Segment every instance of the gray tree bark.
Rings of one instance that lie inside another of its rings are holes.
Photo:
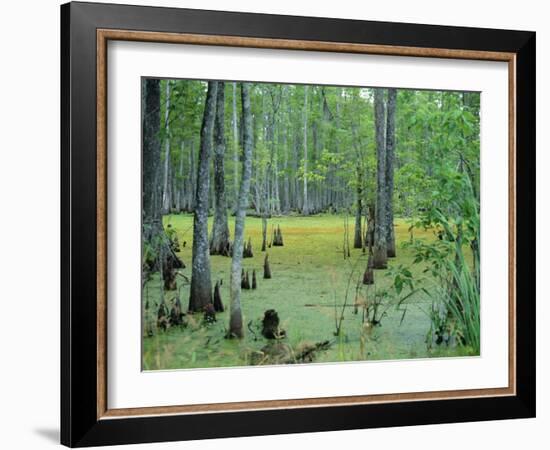
[[[336,106],[335,125],[337,130],[341,129],[340,128],[341,112],[341,107],[342,89],[337,89]],[[335,184],[334,207],[337,212],[343,205],[341,201],[342,191],[340,187],[340,180],[335,176],[336,181]],[[336,133],[334,144],[334,153],[339,155],[340,149],[340,142],[339,133]]]
[[[250,104],[249,87],[249,83],[241,83],[242,112],[243,140],[243,149],[244,147],[242,177],[238,199],[238,207],[236,211],[233,251],[231,267],[230,298],[230,320],[228,337],[233,337],[242,338],[244,334],[243,331],[243,322],[240,298],[241,290],[241,280],[242,260],[246,211],[248,204],[248,199],[250,188],[251,171],[252,161],[252,121]]]
[[[194,211],[195,203],[196,192],[197,182],[196,173],[197,175],[196,166],[196,161],[195,140],[193,139],[191,143],[190,156],[190,192],[189,190],[190,196],[190,207],[189,211],[192,212]]]
[[[233,144],[234,174],[234,209],[236,210],[238,203],[239,185],[238,174],[239,152],[239,138],[238,134],[237,111],[237,83],[233,81],[232,85],[233,89],[232,106],[232,116],[233,138]]]
[[[202,123],[197,175],[197,183],[194,210],[192,261],[192,272],[189,303],[189,311],[202,311],[207,304],[212,303],[212,292],[209,255],[208,232],[209,188],[209,166],[212,141],[212,134],[215,115],[218,82],[209,82],[208,86]]]
[[[308,192],[308,153],[307,140],[308,130],[307,126],[308,120],[308,87],[307,84],[304,88],[304,121],[303,130],[304,136],[303,140],[304,154],[303,192],[303,196],[302,215],[309,215]]]
[[[282,128],[283,138],[283,153],[284,151],[283,170],[284,175],[283,182],[283,201],[282,207],[284,215],[289,213],[290,207],[290,199],[289,194],[290,184],[288,171],[289,167],[288,152],[289,154],[288,143],[288,133],[289,127],[288,125],[290,113],[290,99],[288,99],[288,105],[286,111],[283,112],[284,123]],[[282,97],[286,99],[285,95],[286,93],[286,86],[283,86]]]
[[[263,177],[262,186],[262,204],[261,208],[262,214],[262,245],[261,250],[262,252],[266,251],[267,241],[267,233],[269,210],[269,180],[271,169],[271,162],[268,162],[262,172]],[[270,139],[270,122],[267,118],[265,110],[265,93],[262,91],[262,124],[264,132],[263,135],[263,142],[267,144]]]
[[[224,127],[225,107],[224,82],[218,82],[216,109],[214,132],[214,173],[214,218],[210,248],[210,254],[215,255],[219,255],[230,256],[230,239],[227,215],[227,204],[225,190],[225,169],[224,165],[225,147],[225,132]]]
[[[162,209],[161,205],[162,194],[160,181],[161,173],[160,111],[160,81],[156,79],[145,79],[142,88],[143,116],[142,120],[143,148],[142,206],[143,212],[142,241],[148,243],[158,254],[156,261],[143,261],[151,266],[151,270],[160,270],[163,264],[168,263],[174,268],[185,267],[181,261],[172,250],[162,224]]]
[[[284,154],[283,171],[284,175],[283,182],[283,200],[282,209],[284,214],[288,214],[290,207],[289,191],[289,187],[290,181],[289,183],[288,166],[289,168],[288,159],[287,134],[287,129],[285,128],[283,132],[283,148]]]
[[[159,168],[161,157],[161,145],[159,136],[160,132],[160,81],[157,79],[145,79],[143,93],[144,98],[143,131],[143,173],[142,200],[144,216],[144,224],[154,225],[158,226],[161,222],[160,199],[160,187],[158,182]]]
[[[356,211],[355,218],[354,241],[354,248],[363,248],[362,229],[363,205],[363,167],[362,162],[363,156],[361,153],[358,131],[356,122],[352,122],[351,126],[352,130],[352,138],[353,142],[352,145],[355,150],[357,162],[356,171]]]
[[[386,197],[387,193],[386,166],[385,119],[384,102],[384,90],[377,87],[374,92],[375,124],[376,147],[377,153],[377,184],[376,207],[376,213],[374,239],[373,264],[374,268],[381,269],[387,267],[387,230]]]
[[[396,257],[396,247],[394,225],[393,198],[394,182],[395,141],[395,114],[397,90],[393,88],[388,89],[386,127],[386,213],[387,235],[386,239],[387,243],[387,257]]]
[[[280,87],[277,89],[270,91],[271,99],[271,107],[272,109],[270,125],[270,138],[271,146],[270,151],[271,193],[271,212],[273,213],[280,214],[279,174],[279,145],[281,141],[280,128],[278,125],[279,110],[282,102],[282,91]]]
[[[362,233],[363,202],[363,177],[362,168],[359,163],[356,170],[357,171],[356,204],[355,226],[354,233],[354,248],[362,248],[363,244]]]
[[[183,180],[184,168],[184,141],[182,140],[180,144],[180,154],[178,171],[178,175],[176,181],[176,204],[175,206],[177,211],[180,212],[184,209],[185,195],[185,184]]]
[[[169,122],[170,100],[170,80],[166,80],[165,101],[165,117],[164,119],[165,135],[164,145],[165,143],[164,163],[163,192],[162,205],[163,213],[168,213],[170,209],[169,175],[170,165],[170,129]]]

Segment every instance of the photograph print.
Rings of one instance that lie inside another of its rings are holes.
[[[142,111],[142,297],[142,370],[161,370],[480,356],[480,92],[401,89],[397,87],[362,87],[154,78],[141,78]]]

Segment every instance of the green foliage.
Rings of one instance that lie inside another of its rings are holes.
[[[307,175],[305,169],[303,141],[304,101],[304,86],[263,83],[253,83],[251,101],[254,126],[254,160],[252,196],[265,182],[271,170],[282,184],[283,177],[303,183],[306,175],[311,189],[330,187],[332,191],[348,195],[361,186],[363,204],[373,204],[375,200],[376,182],[376,161],[372,88],[308,86]],[[424,91],[402,89],[398,91],[396,113],[396,131],[394,207],[396,215],[414,218],[419,210],[433,208],[435,201],[441,204],[446,200],[436,192],[446,183],[452,183],[454,175],[461,171],[468,174],[474,186],[479,186],[479,93],[472,93]],[[196,155],[207,83],[199,80],[161,80],[161,139],[171,141],[170,155],[173,177],[180,183],[188,180],[191,161],[190,151]],[[232,83],[225,83],[226,95],[226,177],[228,192],[234,194],[235,163],[239,173],[240,161],[235,162],[233,138],[241,141],[239,122],[236,137],[232,127],[233,95]],[[166,83],[170,83],[169,133],[164,125],[166,106]],[[338,207],[348,207],[355,201],[343,199],[347,204]],[[236,95],[236,107],[240,110],[240,95]],[[237,153],[240,159],[241,151],[239,146]]]
[[[397,119],[397,148],[399,164],[395,173],[395,207],[398,213],[410,217],[415,217],[419,210],[446,206],[445,202],[454,194],[461,191],[456,186],[463,181],[459,180],[465,172],[473,185],[479,186],[479,95],[474,93],[419,91],[400,90],[398,94]]]
[[[393,286],[397,294],[400,295],[405,285],[412,291],[414,290],[414,280],[413,275],[410,269],[401,264],[390,266],[386,276],[393,278]]]
[[[455,176],[449,178],[445,186],[434,194],[434,198],[444,198],[443,204],[447,205],[447,215],[438,206],[428,210],[419,221],[417,225],[436,230],[439,239],[434,242],[428,242],[418,239],[411,245],[415,252],[414,264],[423,263],[427,264],[424,270],[437,280],[430,315],[432,322],[429,343],[449,342],[453,339],[470,348],[477,354],[480,349],[480,301],[479,270],[479,239],[480,235],[479,206],[474,196],[468,176]],[[465,248],[471,249],[472,261],[468,263],[465,256]]]

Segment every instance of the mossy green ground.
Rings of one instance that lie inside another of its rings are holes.
[[[268,248],[272,279],[263,280],[263,262],[265,254],[261,252],[261,219],[252,217],[246,219],[245,237],[252,239],[254,258],[243,259],[244,270],[256,269],[258,280],[258,290],[243,290],[241,299],[245,326],[251,321],[257,325],[267,309],[275,309],[287,334],[285,342],[294,348],[305,342],[313,343],[328,340],[334,342],[329,349],[318,353],[315,362],[421,358],[437,356],[463,356],[467,351],[459,347],[429,350],[426,344],[426,335],[431,326],[427,313],[432,301],[425,293],[418,293],[407,299],[407,314],[390,306],[380,326],[368,328],[363,325],[361,312],[354,314],[355,285],[357,278],[362,276],[367,260],[360,249],[351,249],[351,258],[344,260],[343,251],[344,216],[318,215],[309,217],[292,216],[269,219],[268,236],[273,225],[281,227],[285,246]],[[187,327],[175,327],[143,339],[143,369],[148,370],[214,367],[248,365],[251,353],[266,346],[267,340],[247,330],[243,340],[229,340],[224,338],[228,324],[230,257],[211,256],[212,283],[223,278],[221,292],[226,312],[217,314],[217,323],[203,326],[201,313],[188,318]],[[164,221],[175,229],[182,247],[179,255],[187,267],[181,272],[191,278],[192,214],[165,216]],[[389,260],[389,264],[412,266],[413,252],[400,244],[409,240],[408,224],[403,220],[396,220],[397,257]],[[182,277],[178,277],[178,291],[165,292],[165,301],[169,307],[178,293],[185,310],[188,304],[189,288]],[[150,305],[158,304],[160,292],[158,273],[145,287],[143,301],[148,300]],[[340,337],[335,337],[335,316],[339,315],[344,302],[350,272],[356,267],[351,285]],[[372,294],[374,289],[383,289],[393,283],[384,270],[376,270],[375,285],[368,288]],[[154,324],[157,310],[152,306],[145,314],[145,320]],[[435,239],[433,233],[415,230],[415,238]],[[421,277],[423,267],[418,265],[412,267],[414,277]],[[353,237],[353,222],[350,218],[350,242]],[[233,232],[233,217],[229,228]]]

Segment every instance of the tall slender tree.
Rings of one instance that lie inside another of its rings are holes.
[[[160,80],[156,79],[145,79],[143,83],[143,96],[144,110],[142,128],[143,126],[143,172],[142,199],[144,215],[144,225],[161,228],[160,187],[158,180],[161,157],[160,128]]]
[[[239,183],[239,172],[238,168],[239,160],[239,137],[238,133],[237,112],[237,83],[233,81],[232,86],[232,120],[233,142],[233,151],[234,175],[233,173],[234,181],[234,189],[233,198],[234,200],[233,207],[235,211],[238,205]]]
[[[362,227],[363,209],[363,174],[364,170],[363,155],[360,146],[358,128],[355,115],[358,115],[357,106],[358,99],[355,95],[354,99],[353,112],[354,116],[352,118],[351,125],[353,145],[355,150],[356,158],[356,209],[354,235],[354,248],[363,248],[363,231]]]
[[[357,184],[356,189],[356,213],[355,217],[354,240],[354,248],[363,248],[363,232],[362,228],[363,206],[363,169],[362,165],[359,159],[356,169],[356,180]]]
[[[170,124],[169,120],[170,108],[170,101],[171,91],[170,80],[165,80],[165,106],[164,129],[165,134],[164,141],[165,150],[164,155],[164,160],[162,202],[162,209],[164,213],[168,213],[170,210],[170,190],[169,186],[170,164],[170,149],[171,151],[170,143]]]
[[[194,138],[191,142],[190,148],[188,154],[189,175],[188,178],[188,211],[190,212],[194,211],[195,202],[196,186],[196,181],[195,158],[195,142]]]
[[[230,239],[227,215],[227,204],[225,190],[225,173],[224,160],[226,147],[224,122],[225,116],[225,86],[223,82],[218,82],[214,134],[214,218],[210,248],[210,254],[215,255],[219,255],[230,256]]]
[[[160,79],[144,79],[142,86],[143,117],[142,122],[143,144],[143,170],[142,193],[143,224],[142,228],[143,242],[149,244],[144,249],[145,263],[155,270],[160,270],[165,263],[176,269],[185,266],[173,251],[162,226],[162,196],[160,180],[161,174],[160,110]],[[156,253],[157,258],[150,258]]]
[[[244,334],[243,331],[243,322],[240,298],[241,288],[242,252],[243,254],[245,221],[250,185],[252,162],[252,149],[253,145],[252,126],[252,117],[250,105],[249,83],[241,83],[242,113],[243,139],[243,149],[244,147],[242,176],[238,199],[238,206],[236,212],[233,251],[231,266],[230,297],[230,320],[228,337],[242,338]]]
[[[284,214],[288,214],[290,207],[290,194],[289,165],[288,135],[289,131],[288,117],[290,116],[290,101],[286,97],[287,90],[285,85],[282,89],[283,104],[286,100],[287,106],[282,115],[283,120],[282,131],[282,142],[284,158],[283,161],[283,192],[282,209]]]
[[[183,181],[184,175],[184,161],[183,154],[184,156],[185,145],[184,140],[181,140],[177,175],[176,180],[176,188],[174,192],[175,196],[175,207],[178,212],[180,212],[184,209],[185,195],[185,189],[186,185]]]
[[[303,132],[303,153],[304,157],[303,164],[303,204],[302,211],[303,215],[309,215],[308,188],[308,144],[307,140],[308,134],[308,85],[304,86],[304,91]]]
[[[271,169],[271,162],[268,160],[261,165],[263,178],[261,185],[261,207],[260,207],[262,219],[262,243],[261,250],[262,252],[266,251],[267,243],[267,234],[269,211],[269,181]],[[269,140],[269,124],[268,115],[266,112],[266,99],[265,92],[262,88],[261,92],[262,104],[262,111],[261,115],[262,119],[262,128],[263,132],[261,133],[264,146]]]
[[[386,198],[387,194],[386,179],[386,164],[385,119],[384,90],[380,88],[374,88],[375,127],[377,164],[376,208],[375,219],[374,244],[373,259],[373,267],[379,269],[387,267],[387,229]]]
[[[197,175],[197,184],[195,198],[193,230],[192,271],[189,304],[189,311],[202,311],[207,304],[212,303],[212,293],[209,252],[208,233],[209,187],[209,166],[212,142],[212,135],[215,116],[218,82],[208,82],[207,92],[200,135],[200,146]]]
[[[269,147],[269,156],[268,177],[270,185],[270,193],[269,191],[270,200],[268,205],[270,213],[280,214],[280,201],[278,183],[279,170],[278,161],[278,146],[280,139],[278,123],[278,114],[282,99],[282,91],[281,87],[272,87],[268,90],[271,100],[271,109],[269,115],[269,120],[267,126],[267,140]]]
[[[395,117],[397,90],[394,87],[387,90],[387,105],[386,128],[386,217],[387,233],[386,237],[387,249],[387,257],[396,257],[396,249],[394,223],[393,193],[394,189],[394,171],[395,149]]]

